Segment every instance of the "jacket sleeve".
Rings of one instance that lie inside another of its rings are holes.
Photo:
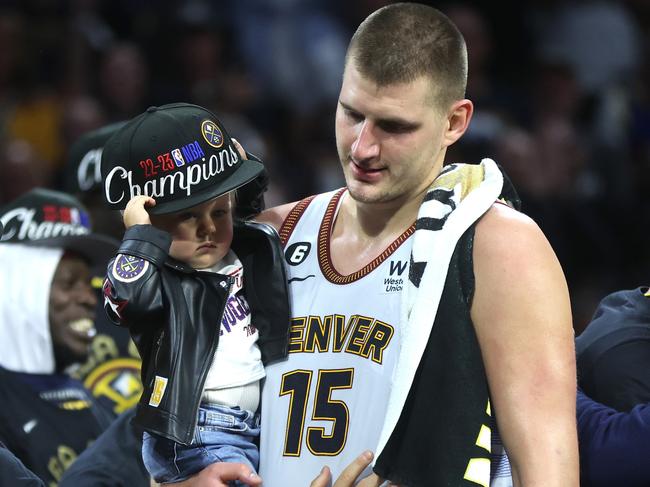
[[[581,466],[581,485],[588,487],[602,487],[616,485],[624,485],[628,487],[646,486],[650,484],[650,468],[647,461],[650,455],[650,404],[640,404],[628,412],[619,412],[592,400],[578,389],[577,404],[577,416]]]
[[[45,487],[44,482],[30,470],[11,452],[0,443],[0,485],[10,485],[16,487]]]
[[[132,327],[140,324],[144,325],[149,322],[151,317],[162,311],[162,300],[160,278],[160,270],[168,256],[171,240],[171,235],[150,225],[134,225],[125,232],[124,238],[115,258],[109,262],[103,289],[104,295],[104,310],[113,323],[124,326]]]

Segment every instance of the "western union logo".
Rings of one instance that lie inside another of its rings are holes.
[[[154,407],[158,407],[162,399],[167,385],[168,379],[160,376],[156,376],[155,379],[154,386],[152,394],[150,398],[149,405]]]

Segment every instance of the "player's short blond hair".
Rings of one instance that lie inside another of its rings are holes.
[[[346,64],[352,62],[362,75],[382,86],[404,82],[411,82],[423,76],[430,77],[433,86],[432,99],[434,104],[446,110],[454,101],[464,98],[467,82],[468,63],[465,40],[459,30],[447,16],[435,8],[415,3],[397,3],[382,8],[376,11],[362,22],[351,39],[346,58]]]

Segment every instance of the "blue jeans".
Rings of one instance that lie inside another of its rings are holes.
[[[202,403],[199,409],[197,427],[191,445],[183,445],[157,435],[144,432],[142,452],[144,464],[151,476],[159,483],[179,482],[186,479],[214,462],[233,462],[246,464],[256,472],[259,464],[259,451],[254,442],[260,433],[259,415],[242,409]]]

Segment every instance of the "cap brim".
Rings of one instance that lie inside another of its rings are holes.
[[[90,234],[61,236],[20,242],[19,243],[30,246],[51,247],[60,248],[74,252],[86,258],[92,267],[99,266],[106,266],[110,260],[114,257],[119,246],[120,242],[110,237],[92,233]]]
[[[259,162],[252,159],[246,159],[241,161],[241,166],[230,176],[217,184],[208,187],[199,192],[189,196],[181,197],[175,200],[159,204],[147,210],[149,213],[157,215],[171,213],[192,207],[237,189],[256,178],[264,170],[264,166]]]

